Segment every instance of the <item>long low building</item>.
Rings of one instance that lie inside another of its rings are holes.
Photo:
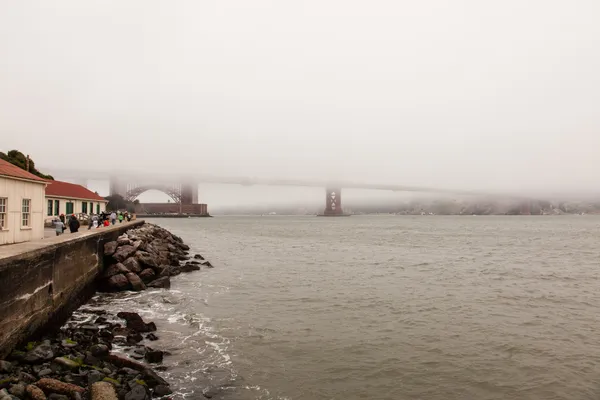
[[[22,242],[44,238],[44,218],[43,213],[44,191],[47,181],[4,160],[0,159],[0,245]]]
[[[106,211],[106,206],[108,201],[99,195],[80,185],[59,181],[47,181],[48,185],[45,192],[46,206],[46,221],[53,219],[61,215],[82,214],[98,214]]]

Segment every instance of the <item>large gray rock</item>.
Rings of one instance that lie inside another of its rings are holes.
[[[118,274],[109,278],[107,282],[108,289],[114,291],[119,291],[128,290],[130,287],[130,283],[126,276],[123,274]]]
[[[102,381],[105,377],[105,376],[106,375],[99,371],[95,370],[91,370],[87,375],[88,385],[93,385],[94,383]]]
[[[46,341],[26,353],[23,359],[26,363],[35,364],[40,363],[54,359],[54,353],[51,346],[49,341]]]
[[[125,400],[147,400],[150,398],[144,386],[138,384],[134,384],[132,388],[125,396]]]
[[[13,370],[13,364],[10,362],[4,360],[0,360],[0,373],[11,373]]]
[[[122,245],[124,246],[119,246],[113,255],[112,254],[113,258],[119,262],[123,262],[125,260],[130,256],[136,252],[134,251],[136,251],[134,247],[130,245]]]
[[[124,266],[131,272],[138,273],[142,271],[142,269],[138,261],[133,257],[128,257],[123,263]]]
[[[109,348],[107,345],[103,344],[96,344],[92,346],[91,345],[90,350],[91,354],[95,357],[104,357],[108,355],[109,353]]]
[[[144,283],[146,283],[150,282],[155,279],[156,275],[156,274],[152,269],[148,268],[145,269],[139,273],[139,277],[141,278]]]
[[[104,255],[106,256],[110,256],[114,254],[118,246],[118,244],[116,241],[112,241],[105,244],[104,245]]]
[[[154,389],[154,395],[158,397],[161,397],[169,395],[173,393],[169,386],[165,385],[157,385]]]
[[[129,281],[131,284],[133,290],[136,291],[141,291],[146,289],[146,285],[144,283],[137,274],[131,272],[126,275],[126,276]]]
[[[170,277],[166,276],[157,279],[148,284],[148,287],[155,288],[162,288],[169,289],[170,287]]]
[[[164,353],[163,351],[157,350],[149,350],[145,353],[144,357],[148,363],[159,363],[163,361]]]
[[[130,270],[129,269],[125,267],[125,265],[121,263],[117,263],[117,264],[110,265],[103,273],[104,278],[109,278],[115,275],[120,274],[126,274],[130,272]]]

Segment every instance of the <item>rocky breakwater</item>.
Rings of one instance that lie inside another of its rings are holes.
[[[58,330],[50,330],[42,335],[41,339],[18,346],[5,360],[0,360],[0,400],[148,400],[154,398],[170,399],[172,391],[168,383],[155,371],[162,371],[165,367],[161,364],[166,353],[149,346],[157,339],[155,323],[146,322],[136,313],[123,311],[113,315],[103,310],[91,309],[84,306],[75,312],[67,323]],[[183,273],[200,270],[202,266],[212,268],[211,264],[197,253],[192,257],[182,239],[164,229],[152,224],[144,224],[127,232],[104,246],[104,268],[98,278],[98,290],[105,291],[143,290],[147,288],[170,288],[170,277]]]
[[[79,400],[147,400],[153,397],[168,398],[172,392],[167,382],[156,373],[154,369],[160,370],[164,353],[147,346],[148,342],[158,339],[154,333],[156,326],[152,323],[145,323],[137,313],[118,313],[115,317],[102,310],[83,310],[78,311],[60,331],[46,336],[39,342],[30,342],[13,351],[6,360],[0,360],[0,400]]]
[[[142,226],[128,231],[115,241],[108,242],[104,246],[104,262],[105,268],[99,278],[99,290],[112,292],[128,290],[139,291],[149,288],[170,288],[170,277],[186,272],[200,270],[202,266],[212,268],[210,262],[205,260],[202,255],[196,254],[192,257],[189,253],[190,248],[185,244],[181,238],[156,225],[147,223]]]

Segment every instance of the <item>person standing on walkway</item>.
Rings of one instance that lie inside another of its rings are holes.
[[[64,231],[65,227],[64,223],[59,219],[54,221],[55,226],[56,236],[57,236],[61,235]]]
[[[118,217],[119,223],[122,223],[124,218],[123,213],[119,213]]]
[[[89,231],[92,227],[97,228],[98,226],[98,215],[92,215],[90,218],[88,228]]]
[[[80,226],[80,224],[76,216],[73,214],[69,222],[69,228],[72,234],[78,232],[78,230]]]
[[[117,217],[116,213],[113,211],[110,215],[111,224],[114,225],[115,225]]]

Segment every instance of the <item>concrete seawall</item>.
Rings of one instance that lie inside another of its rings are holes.
[[[103,267],[103,247],[105,243],[114,240],[126,230],[142,225],[145,221],[141,220],[88,231],[85,227],[80,233],[72,234],[66,233],[61,236],[38,241],[0,247],[0,358],[4,357],[13,347],[27,338],[36,334],[44,327],[63,323],[70,314],[93,295],[95,291],[94,281]]]

